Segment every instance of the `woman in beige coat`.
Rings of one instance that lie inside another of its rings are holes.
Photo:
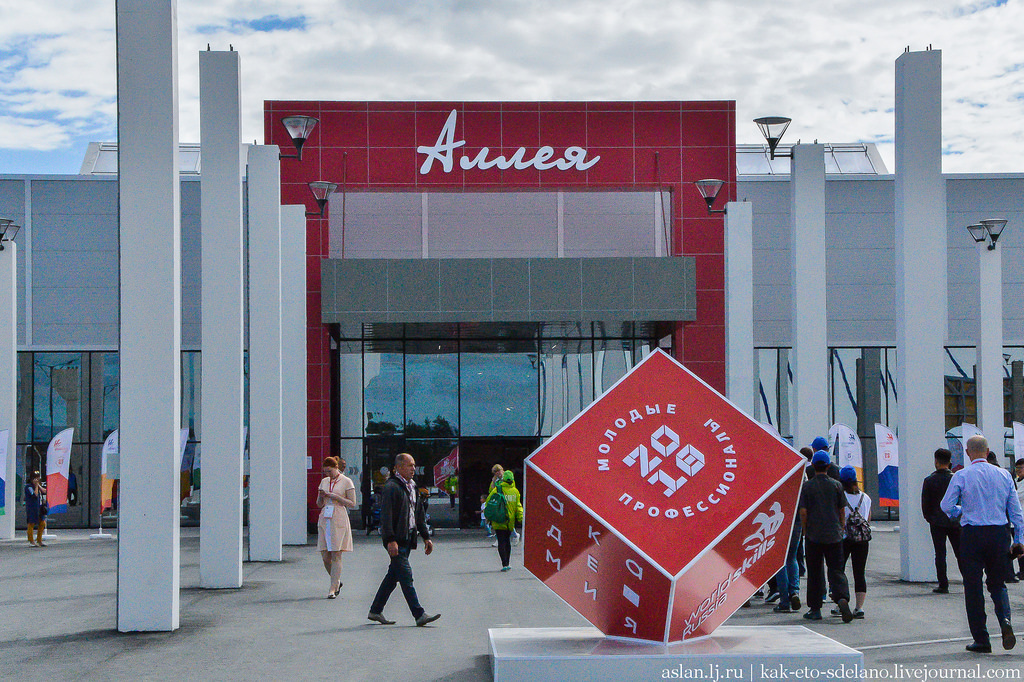
[[[326,476],[318,486],[317,505],[322,508],[318,521],[318,549],[321,553],[325,569],[330,576],[331,584],[327,598],[334,599],[340,592],[341,584],[342,552],[352,551],[353,545],[348,509],[357,507],[354,485],[351,480],[341,473],[338,460],[332,456],[324,459],[324,472]]]

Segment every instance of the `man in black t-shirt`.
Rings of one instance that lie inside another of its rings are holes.
[[[816,472],[814,478],[803,483],[799,506],[799,514],[805,538],[807,577],[807,598],[808,610],[803,617],[810,620],[821,620],[821,608],[823,600],[826,564],[830,591],[846,624],[853,620],[853,613],[849,606],[849,588],[843,567],[842,539],[845,520],[846,499],[841,486],[826,474],[831,457],[823,450],[819,450],[812,456],[812,465]]]

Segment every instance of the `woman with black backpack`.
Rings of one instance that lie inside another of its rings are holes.
[[[866,589],[865,570],[871,536],[870,521],[872,499],[859,489],[856,471],[853,466],[845,466],[840,470],[839,479],[844,489],[846,498],[846,521],[844,531],[843,549],[844,557],[843,563],[844,569],[847,561],[852,557],[852,562],[856,603],[854,618],[859,619],[864,618],[863,606],[866,599]]]

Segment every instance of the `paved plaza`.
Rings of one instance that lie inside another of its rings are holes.
[[[243,589],[215,591],[199,589],[198,528],[182,529],[180,630],[172,633],[122,634],[115,631],[116,542],[88,539],[89,531],[60,531],[46,549],[32,548],[23,539],[0,544],[0,680],[82,679],[87,680],[467,680],[491,680],[487,644],[487,628],[583,626],[585,622],[522,568],[522,548],[513,549],[513,571],[501,574],[497,553],[480,531],[437,531],[434,554],[426,558],[420,550],[412,559],[421,602],[429,612],[441,611],[443,617],[432,626],[416,628],[398,589],[384,612],[398,623],[392,627],[372,624],[364,617],[388,562],[378,536],[357,535],[354,553],[345,554],[344,585],[339,600],[325,600],[328,582],[315,547],[286,547],[282,563],[246,563]],[[727,621],[727,625],[800,624],[863,651],[868,669],[889,669],[888,679],[925,679],[920,671],[955,668],[980,677],[997,670],[995,679],[1020,679],[1024,663],[1024,642],[1004,653],[994,636],[994,655],[969,655],[963,648],[970,641],[958,572],[952,568],[950,595],[933,595],[932,584],[906,584],[898,580],[899,538],[890,522],[877,523],[868,563],[866,618],[845,625],[837,617],[810,624],[798,615],[777,615],[759,599]],[[1008,586],[1018,635],[1024,635],[1024,583]],[[988,603],[990,631],[995,623]]]

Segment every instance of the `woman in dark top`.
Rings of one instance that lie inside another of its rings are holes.
[[[30,545],[41,547],[46,546],[42,541],[46,523],[45,485],[41,483],[39,472],[33,472],[28,481],[25,488],[25,498],[27,533]],[[33,542],[33,534],[34,530],[37,536]]]

